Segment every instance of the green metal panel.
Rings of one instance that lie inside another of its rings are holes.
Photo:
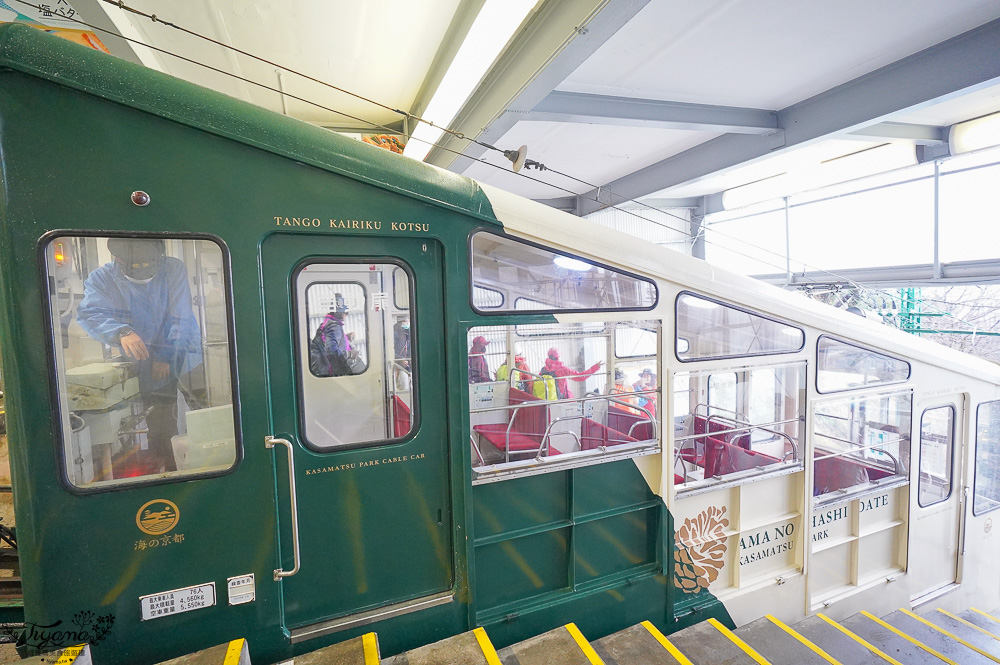
[[[477,542],[482,542],[493,536],[568,524],[569,516],[569,484],[570,472],[564,471],[540,476],[534,476],[478,486],[476,490],[475,513],[475,531]]]
[[[574,493],[573,516],[578,519],[589,516],[598,515],[610,510],[617,510],[624,506],[636,506],[660,499],[652,492],[633,462],[627,460],[608,464],[581,468],[574,471]]]
[[[655,564],[657,560],[655,534],[659,525],[658,509],[654,507],[611,516],[581,524],[575,529],[575,542],[576,582],[582,583],[629,571],[648,564]]]
[[[477,574],[476,581],[477,606],[483,610],[505,605],[514,609],[510,604],[533,598],[547,592],[569,587],[569,540],[571,533],[568,528],[560,528],[478,547],[476,551]]]

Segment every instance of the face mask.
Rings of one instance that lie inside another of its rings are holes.
[[[407,322],[403,323],[402,322],[401,328],[404,330],[409,330],[410,328],[410,324]]]
[[[133,257],[131,261],[119,259],[116,262],[119,269],[122,274],[131,281],[139,283],[146,283],[159,272],[161,265],[161,261],[159,257],[148,259]]]
[[[126,279],[132,283],[139,284],[147,284],[152,281],[152,277],[145,279],[139,279],[131,277],[128,275],[123,273],[123,275]]]

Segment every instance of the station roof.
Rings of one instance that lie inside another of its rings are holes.
[[[953,124],[1000,110],[1000,5],[994,0],[844,0],[819,4],[794,0],[708,0],[694,3],[677,0],[527,0],[527,12],[483,77],[469,75],[470,93],[453,118],[433,119],[503,150],[528,145],[528,156],[552,170],[512,172],[503,154],[459,138],[447,137],[425,157],[428,162],[581,215],[623,199],[642,198],[660,207],[695,206],[727,189],[771,177],[797,160],[829,160],[886,144],[918,145],[917,156],[947,152],[948,130]],[[327,128],[349,132],[410,133],[413,124],[396,111],[424,114],[484,5],[500,0],[373,0],[331,3],[318,0],[175,3],[155,21],[106,0],[69,0],[83,19],[108,31],[98,33],[112,53],[270,109]],[[154,0],[128,0],[124,5],[151,15],[166,8]],[[291,72],[295,71],[363,96],[366,102]],[[220,45],[228,45],[270,61],[266,63]],[[205,35],[208,42],[174,26]]]

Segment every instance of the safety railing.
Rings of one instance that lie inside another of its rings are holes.
[[[803,421],[802,416],[767,423],[753,424],[724,418],[714,415],[705,417],[706,432],[674,437],[675,448],[673,457],[675,471],[680,461],[682,483],[687,484],[690,480],[690,471],[689,462],[682,456],[685,450],[692,451],[697,459],[697,444],[713,437],[725,437],[731,439],[745,435],[752,436],[754,432],[763,432],[783,440],[788,448],[782,455],[779,461],[781,463],[794,462],[800,462],[799,447],[797,441],[790,435],[776,428],[782,426]],[[727,425],[733,424],[723,429],[711,430],[711,423],[721,421]],[[710,477],[717,482],[723,481],[726,477],[719,475]],[[756,469],[767,469],[765,465]],[[763,473],[767,471],[755,471],[755,473]],[[739,476],[746,475],[743,471]],[[747,452],[754,452],[752,448]]]
[[[470,442],[478,463],[474,468],[479,482],[487,482],[491,479],[500,479],[512,473],[523,473],[532,469],[548,468],[554,465],[569,466],[588,461],[595,464],[596,458],[616,459],[659,451],[660,436],[658,423],[653,411],[622,398],[658,394],[654,389],[625,394],[602,395],[590,394],[576,398],[549,400],[538,398],[517,403],[470,409],[470,414],[475,421],[475,415],[505,413],[506,427],[497,431],[503,447],[501,460],[490,464],[481,444],[485,435],[476,431],[476,424],[470,433]],[[557,428],[568,423],[596,418],[599,414],[604,417],[594,421],[606,436],[622,435],[622,440],[608,445],[600,445],[584,450],[584,440],[588,438],[574,430]],[[518,414],[527,409],[546,409],[544,430],[524,434],[517,429]],[[624,432],[609,426],[609,417],[612,404],[638,411],[638,415],[628,413],[636,418]],[[559,437],[571,437],[574,450],[553,455],[552,442]],[[537,446],[520,450],[511,450],[510,442],[517,439],[518,435],[526,435],[537,440]],[[550,410],[579,404],[580,413],[561,413],[550,419]],[[533,381],[546,378],[523,370],[516,370]],[[637,428],[648,426],[649,430],[642,438],[635,436]],[[597,408],[595,403],[604,403],[607,407],[602,410]],[[522,379],[507,378],[514,384]],[[587,404],[594,404],[595,408],[589,409]]]

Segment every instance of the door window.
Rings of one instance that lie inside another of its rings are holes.
[[[926,507],[945,500],[950,496],[952,483],[953,434],[954,409],[950,405],[925,410],[921,420],[918,500],[920,507]]]
[[[108,237],[61,236],[46,243],[45,260],[50,287],[49,298],[52,341],[62,433],[62,456],[68,483],[82,489],[98,489],[151,480],[159,480],[228,470],[239,457],[232,390],[233,364],[230,341],[230,315],[227,258],[220,243],[209,239],[181,239],[158,236]]]
[[[314,263],[303,266],[296,275],[297,345],[299,356],[304,439],[313,449],[328,450],[378,444],[407,437],[413,425],[413,346],[410,272],[402,264]]]

